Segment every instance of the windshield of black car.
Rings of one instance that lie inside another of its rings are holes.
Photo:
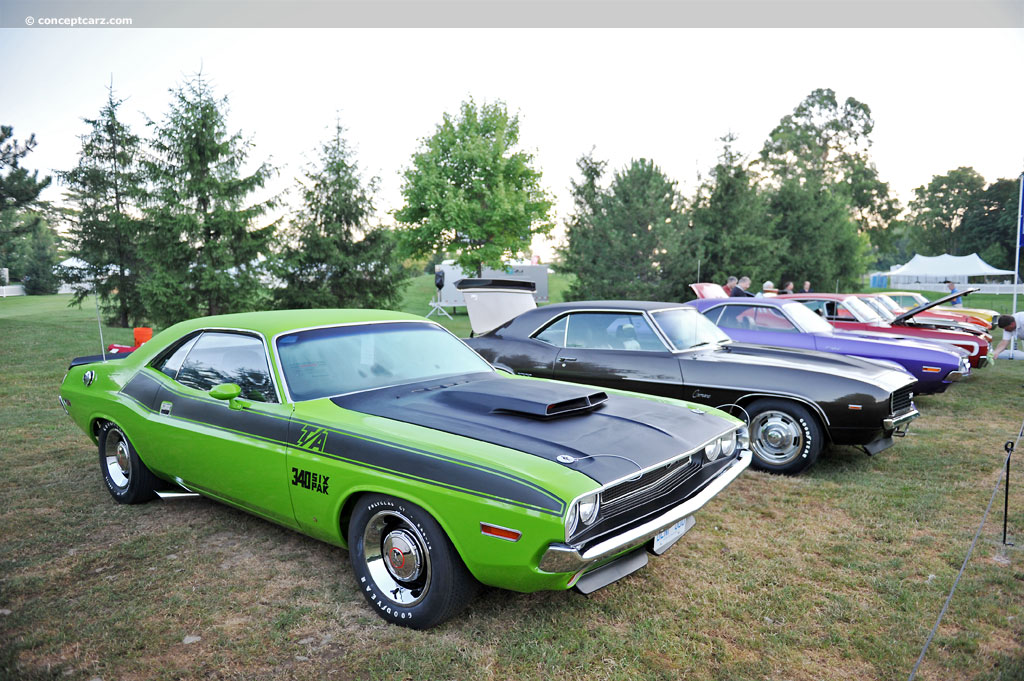
[[[676,308],[652,313],[652,317],[663,333],[670,341],[676,350],[686,350],[692,348],[719,344],[730,340],[728,336],[706,317],[694,308]]]
[[[294,332],[278,337],[277,347],[283,371],[292,400],[298,401],[329,397],[378,388],[430,380],[455,375],[493,371],[491,366],[450,333],[432,324],[413,322],[397,322],[340,326]]]
[[[832,334],[835,328],[820,315],[801,303],[786,303],[783,307],[787,313],[794,321],[803,332],[818,334]]]

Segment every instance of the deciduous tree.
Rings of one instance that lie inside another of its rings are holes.
[[[516,149],[519,141],[519,118],[508,114],[504,103],[500,102],[478,106],[472,99],[462,103],[458,116],[445,115],[433,135],[423,141],[409,168],[405,170],[402,191],[406,204],[394,215],[402,227],[403,241],[412,256],[429,255],[437,251],[451,251],[464,270],[479,273],[484,265],[499,267],[508,259],[529,250],[532,237],[550,232],[549,211],[552,203],[540,186],[541,173],[533,168],[532,154]]]
[[[944,174],[934,176],[930,182],[913,190],[915,196],[909,206],[912,242],[917,251],[924,255],[961,254],[963,240],[959,229],[969,209],[981,199],[985,185],[984,178],[971,167],[960,167]]]

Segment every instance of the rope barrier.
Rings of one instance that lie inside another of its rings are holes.
[[[1000,487],[1007,474],[1010,457],[1024,435],[1024,423],[1023,421],[1015,443],[1007,443],[1007,455],[1004,461],[1002,470],[994,488],[989,502],[979,526],[970,545],[962,565],[936,621],[934,626],[929,634],[919,657],[911,670],[908,681],[913,681],[930,645],[951,602],[956,589],[965,571],[966,567],[981,533]]]

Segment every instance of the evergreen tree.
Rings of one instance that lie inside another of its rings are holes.
[[[329,308],[340,307],[391,308],[399,303],[406,274],[396,251],[397,242],[390,231],[382,227],[368,228],[367,224],[374,213],[372,195],[379,183],[376,177],[364,185],[340,124],[336,124],[334,136],[321,147],[319,167],[307,169],[300,187],[304,204],[283,234],[284,242],[274,270],[285,285],[274,292],[276,306],[280,308]]]
[[[26,295],[48,295],[57,293],[61,282],[55,270],[59,262],[58,246],[59,238],[43,217],[39,215],[29,215],[29,221],[31,231],[23,238],[27,247],[23,260],[20,266]]]
[[[753,282],[760,283],[767,279],[780,278],[782,257],[789,247],[788,239],[778,233],[778,219],[770,214],[767,199],[761,192],[746,163],[732,147],[735,138],[730,135],[723,138],[723,150],[718,163],[711,171],[710,180],[700,186],[688,212],[693,229],[708,245],[702,258],[701,277],[704,281],[723,282],[730,276],[749,276]]]
[[[152,157],[144,164],[152,192],[144,213],[150,230],[142,248],[148,272],[138,285],[147,302],[149,316],[161,326],[202,314],[216,314],[254,310],[270,298],[261,280],[262,264],[276,225],[254,226],[273,204],[272,200],[250,203],[252,194],[262,188],[274,170],[265,162],[248,175],[242,173],[252,144],[238,132],[229,134],[226,126],[227,98],[216,98],[209,83],[199,74],[179,89],[172,90],[173,102],[162,122],[153,124]]]
[[[601,191],[597,186],[605,165],[588,155],[578,160],[577,165],[583,174],[583,182],[573,182],[573,193],[577,208],[567,225],[567,246],[562,250],[563,268],[577,275],[566,294],[567,300],[594,299],[660,299],[674,285],[668,278],[668,245],[678,246],[678,231],[681,227],[680,199],[674,182],[668,179],[660,168],[646,159],[635,160],[623,171],[615,173],[608,189]]]
[[[122,327],[139,324],[146,314],[138,283],[143,268],[139,253],[144,226],[139,217],[139,202],[144,192],[144,179],[139,164],[140,140],[117,116],[123,100],[115,99],[112,87],[108,90],[108,99],[96,119],[84,119],[91,131],[80,137],[82,145],[76,167],[58,176],[68,188],[67,197],[74,208],[70,232],[71,254],[87,264],[84,268],[70,273],[69,281],[87,283],[89,287],[77,287],[73,302],[79,304],[95,291],[105,314],[112,323]]]
[[[552,226],[549,222],[550,201],[540,186],[541,173],[532,167],[533,159],[529,153],[514,150],[520,137],[518,116],[510,116],[502,102],[478,106],[471,100],[462,103],[458,117],[445,114],[434,135],[424,141],[404,174],[403,194],[406,205],[395,213],[396,220],[403,224],[402,239],[412,256],[429,255],[438,251],[451,251],[464,270],[480,274],[483,266],[501,267],[504,261],[529,250],[533,235],[548,233]]]
[[[39,179],[38,170],[30,172],[19,164],[37,145],[34,134],[23,144],[14,139],[12,126],[0,125],[0,210],[5,210],[28,206],[35,202],[42,191],[50,184],[51,180],[49,176]]]

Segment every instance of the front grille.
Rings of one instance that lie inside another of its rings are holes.
[[[667,494],[691,477],[699,469],[702,455],[698,453],[686,458],[677,460],[666,465],[647,472],[635,480],[627,480],[602,492],[602,517],[610,517],[631,510],[650,500]]]
[[[898,414],[912,407],[912,385],[899,389],[894,392],[891,397],[891,414]]]

